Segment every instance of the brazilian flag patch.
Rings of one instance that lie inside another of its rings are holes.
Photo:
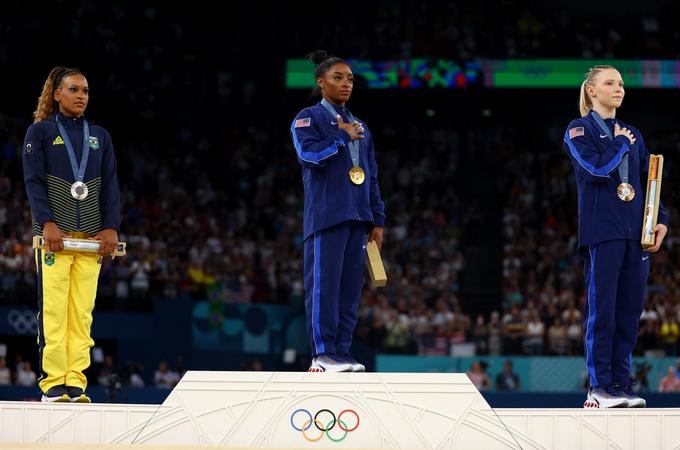
[[[51,266],[54,264],[56,256],[53,252],[46,252],[44,257],[44,261],[45,265],[50,266]]]
[[[92,136],[90,137],[89,138],[89,147],[94,150],[98,150],[99,148],[99,142],[97,137],[93,136]]]

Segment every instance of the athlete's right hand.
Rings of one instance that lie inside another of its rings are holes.
[[[55,223],[50,221],[51,222],[45,222],[43,226],[44,248],[46,252],[58,252],[62,251],[64,247],[63,242],[63,238],[68,236],[61,231]]]
[[[618,125],[618,123],[616,123],[614,129],[614,135],[615,137],[621,135],[626,136],[629,140],[631,144],[633,144],[637,141],[633,133],[628,129],[624,127],[623,128]]]
[[[364,129],[360,122],[347,123],[343,122],[341,115],[337,115],[338,129],[342,129],[346,131],[350,136],[351,140],[364,139]]]

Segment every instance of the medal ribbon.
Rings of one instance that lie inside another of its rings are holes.
[[[621,163],[618,167],[618,172],[622,183],[628,184],[628,175],[629,171],[628,168],[629,164],[628,153],[623,156]],[[592,109],[592,114],[594,119],[599,127],[609,138],[612,142],[615,139],[611,131],[602,118],[599,113]]]
[[[58,128],[66,147],[72,169],[73,175],[76,182],[82,182],[84,178],[86,168],[89,156],[89,126],[87,120],[83,120],[83,153],[81,159],[80,166],[77,165],[75,151],[68,134],[64,127],[59,120],[59,114],[57,114],[56,119]]]
[[[353,140],[348,143],[352,163],[354,167],[359,167],[359,144],[358,140]],[[328,101],[324,98],[321,102],[322,106],[332,115],[333,119],[337,119],[338,113]],[[352,123],[355,120],[352,114],[347,110],[347,115]]]

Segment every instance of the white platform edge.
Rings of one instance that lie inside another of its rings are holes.
[[[251,438],[245,445],[238,435],[227,433],[220,443],[201,427],[213,423],[204,419],[219,409],[209,408],[196,412],[196,407],[189,404],[195,396],[223,402],[245,392],[259,400],[286,398],[285,407],[290,409],[296,401],[308,402],[315,399],[307,394],[316,392],[326,402],[341,399],[358,405],[368,421],[373,418],[368,406],[375,408],[375,399],[393,396],[380,413],[408,406],[408,398],[459,395],[462,401],[470,402],[459,422],[484,434],[484,442],[467,433],[465,448],[488,448],[490,436],[495,448],[552,449],[680,449],[680,409],[627,409],[605,410],[561,409],[491,409],[471,384],[464,374],[317,374],[254,372],[189,372],[162,405],[94,404],[44,404],[33,402],[0,402],[0,442],[73,444],[147,444],[151,447],[161,444],[192,445],[217,445],[228,448],[293,448],[298,447],[325,448],[305,442],[290,445],[252,427]],[[380,444],[371,448],[452,448],[463,443],[454,433],[437,445],[418,446],[413,444],[406,446],[390,439],[394,430],[387,429]],[[332,448],[367,448],[348,441],[333,444]],[[248,429],[247,415],[243,406],[239,424]],[[428,412],[422,409],[415,418],[425,417]],[[262,415],[262,410],[253,410],[251,415]],[[428,414],[429,420],[436,420],[437,415]],[[505,426],[513,434],[504,436]],[[258,403],[250,401],[247,407],[252,408]],[[387,427],[401,419],[396,416],[395,422],[387,422]],[[272,416],[281,411],[268,411]],[[367,406],[366,398],[373,402]]]

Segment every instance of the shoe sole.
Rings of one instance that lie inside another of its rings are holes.
[[[63,394],[62,396],[58,397],[48,397],[44,395],[43,396],[42,395],[41,402],[46,402],[51,403],[55,402],[59,403],[64,402],[64,403],[72,401],[71,400],[67,394]]]
[[[70,398],[69,401],[72,403],[91,403],[91,399],[86,395],[84,394],[82,394],[78,397],[74,398]]]
[[[594,399],[587,399],[584,403],[583,408],[588,409],[599,409],[622,408],[628,408],[629,406],[628,402],[624,401],[620,403],[613,403],[602,405],[598,400]]]

